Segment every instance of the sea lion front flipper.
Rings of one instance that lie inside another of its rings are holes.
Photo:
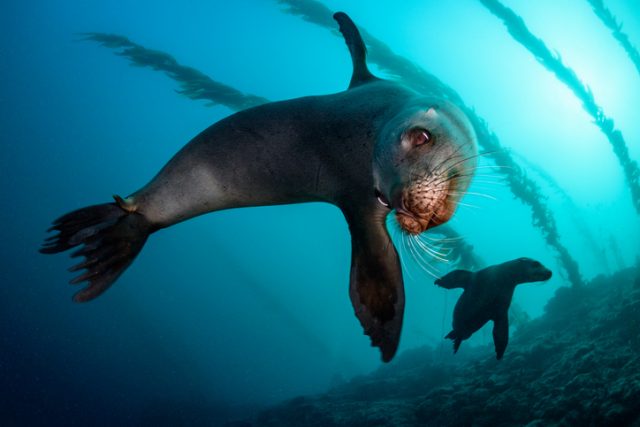
[[[356,215],[345,213],[351,233],[352,241],[352,257],[349,294],[356,314],[365,332],[371,339],[372,346],[380,347],[383,362],[389,362],[395,354],[398,346],[402,327],[404,308],[404,290],[401,267],[397,253],[384,224],[384,217],[375,218],[370,214]]]
[[[453,351],[455,355],[458,351],[461,344],[462,340],[458,335],[454,329],[445,336],[445,339],[451,339],[453,342]]]
[[[440,287],[447,289],[452,289],[459,288],[466,289],[468,285],[472,283],[474,273],[470,271],[466,270],[455,270],[450,272],[444,276],[440,278],[435,280],[434,284]]]
[[[494,320],[493,335],[497,361],[502,358],[507,346],[509,338],[509,327],[508,314],[506,313],[499,317]]]
[[[346,13],[342,12],[336,12],[332,17],[338,22],[340,31],[342,33],[350,53],[353,65],[352,77],[350,82],[349,89],[377,79],[369,70],[366,63],[366,58],[367,50],[359,31],[354,23]]]

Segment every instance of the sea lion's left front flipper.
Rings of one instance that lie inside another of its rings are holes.
[[[503,359],[502,358],[507,346],[509,338],[509,327],[508,314],[506,311],[504,314],[494,320],[493,335],[494,342],[496,355],[497,360]]]
[[[332,17],[338,22],[340,31],[343,35],[351,56],[353,67],[352,76],[349,88],[353,88],[369,82],[379,80],[369,70],[367,66],[366,59],[367,50],[359,31],[354,23],[346,13],[342,12],[337,12]]]
[[[371,339],[372,346],[380,347],[383,362],[389,362],[394,356],[398,347],[402,327],[404,308],[404,290],[401,267],[397,253],[384,224],[384,215],[352,215],[345,213],[351,233],[352,241],[352,258],[350,278],[350,297],[356,314],[365,332]]]
[[[447,289],[454,289],[459,288],[466,289],[468,285],[473,282],[474,273],[470,271],[466,270],[455,270],[450,272],[444,276],[435,280],[434,284],[440,287]]]

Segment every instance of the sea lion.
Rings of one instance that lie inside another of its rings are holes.
[[[509,332],[508,312],[516,285],[523,283],[546,281],[552,277],[552,272],[546,268],[539,262],[529,258],[519,258],[504,263],[486,268],[474,273],[466,270],[455,270],[436,280],[435,284],[446,289],[460,288],[465,289],[454,307],[453,322],[453,329],[445,338],[453,340],[454,344],[454,354],[458,351],[461,341],[467,339],[490,320],[494,321],[493,334],[496,356],[498,360],[502,358],[508,344]]]
[[[401,225],[407,232],[418,233],[447,220],[468,184],[475,166],[476,150],[475,135],[465,116],[454,106],[442,100],[423,97],[400,84],[375,77],[367,67],[365,46],[355,25],[345,13],[335,13],[335,18],[349,48],[353,64],[352,78],[348,90],[331,95],[313,96],[266,104],[239,112],[217,122],[198,135],[179,151],[145,187],[125,198],[114,196],[116,202],[91,206],[68,213],[55,221],[51,229],[60,232],[46,240],[41,253],[58,253],[83,244],[71,257],[82,256],[86,259],[69,270],[87,270],[70,283],[89,282],[88,286],[76,293],[73,300],[80,302],[91,300],[105,291],[133,261],[151,233],[201,214],[232,208],[323,201],[340,207],[348,223],[352,240],[352,257],[349,292],[357,316],[374,346],[380,347],[383,361],[391,360],[398,346],[404,308],[403,280],[398,256],[385,227],[385,217],[394,207]]]

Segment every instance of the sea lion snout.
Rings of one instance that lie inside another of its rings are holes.
[[[417,216],[407,211],[396,211],[396,218],[401,228],[410,234],[419,234],[428,229],[430,224],[430,217],[426,219]]]
[[[397,204],[395,202],[396,218],[402,229],[411,234],[419,234],[433,227],[441,224],[447,221],[453,214],[455,204],[449,196],[450,191],[448,182],[438,182],[432,176],[404,188],[401,192]]]
[[[550,270],[540,263],[536,261],[534,263],[534,268],[536,269],[535,274],[535,280],[540,281],[546,281],[550,280],[553,274],[551,270]]]
[[[532,282],[545,282],[551,279],[553,273],[549,270],[545,269],[543,271],[539,271],[534,274],[531,279]]]
[[[547,268],[540,262],[530,258],[523,257],[509,262],[509,264],[516,268],[513,271],[514,276],[516,277],[519,283],[524,283],[548,281],[553,275],[552,271]]]

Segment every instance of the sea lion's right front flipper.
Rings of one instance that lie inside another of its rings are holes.
[[[440,278],[435,280],[434,284],[440,287],[447,289],[452,289],[459,288],[466,289],[467,286],[472,283],[474,273],[470,271],[466,270],[455,270],[450,272],[444,276]]]
[[[504,314],[494,320],[493,335],[494,342],[496,355],[497,360],[503,359],[502,358],[507,346],[509,338],[509,327],[508,314],[506,311]]]
[[[371,214],[353,215],[345,213],[351,233],[352,241],[352,258],[350,278],[350,296],[355,312],[365,332],[371,339],[372,346],[380,347],[383,362],[391,361],[398,347],[402,327],[404,308],[404,290],[401,267],[397,253],[384,224],[384,216]]]

